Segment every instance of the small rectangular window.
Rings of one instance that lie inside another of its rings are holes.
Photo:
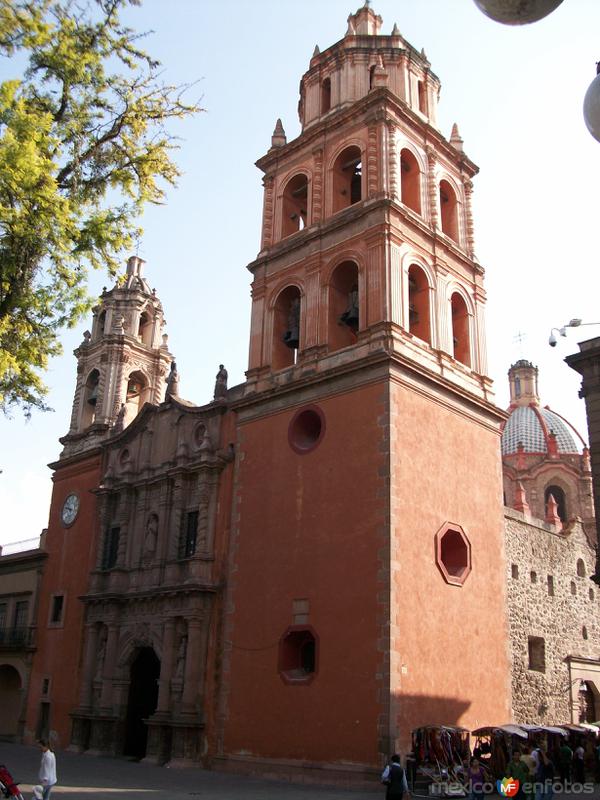
[[[553,576],[549,575],[548,576],[547,581],[548,591],[548,595],[553,597],[555,593],[554,588],[554,581]]]
[[[514,579],[518,579],[519,575],[519,571],[518,566],[519,565],[513,564],[511,568],[511,572],[513,580]]]
[[[47,697],[49,694],[50,682],[50,678],[46,678],[48,677],[42,679],[42,691],[41,693],[43,697]]]
[[[528,656],[529,660],[528,669],[545,673],[545,640],[541,637],[530,636],[528,639]]]
[[[120,527],[113,527],[107,530],[105,538],[102,562],[102,569],[107,570],[111,569],[116,565],[117,561],[120,535]]]
[[[58,624],[62,623],[63,616],[64,600],[64,595],[53,595],[51,602],[51,611],[50,620],[51,624]]]
[[[199,514],[197,509],[183,514],[182,521],[182,528],[180,540],[179,558],[188,558],[194,555],[196,549],[198,518]]]

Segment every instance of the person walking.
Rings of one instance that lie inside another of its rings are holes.
[[[53,786],[57,783],[56,766],[56,759],[54,754],[51,750],[47,739],[40,739],[38,743],[42,753],[39,775],[39,781],[43,788],[43,792],[42,796],[43,800],[49,800]]]
[[[397,754],[393,754],[389,763],[385,768],[381,776],[381,781],[386,787],[386,800],[401,800],[405,795],[409,795],[409,791],[405,772],[400,763],[400,756]]]

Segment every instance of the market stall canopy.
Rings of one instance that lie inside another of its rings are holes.
[[[521,738],[528,739],[528,732],[521,727],[513,724],[505,724],[507,725],[493,726],[485,726],[475,730],[471,733],[476,736],[490,736],[496,732],[517,736]]]

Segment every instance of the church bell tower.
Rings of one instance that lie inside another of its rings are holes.
[[[238,456],[232,536],[233,568],[225,636],[230,645],[224,664],[220,744],[222,755],[243,759],[252,740],[252,759],[310,762],[316,767],[377,769],[396,749],[409,747],[411,730],[431,722],[472,728],[510,717],[499,426],[505,415],[494,404],[486,363],[483,269],[475,258],[470,194],[477,167],[467,156],[456,125],[448,140],[439,130],[436,111],[441,86],[425,54],[406,42],[397,26],[383,35],[381,19],[368,2],[349,18],[345,37],[322,52],[316,47],[300,85],[300,135],[289,142],[279,119],[268,152],[256,163],[265,175],[261,251],[248,268],[253,276],[249,367],[243,397],[238,400]]]
[[[95,309],[91,333],[86,330],[83,341],[75,351],[77,362],[77,379],[69,433],[60,440],[64,445],[63,458],[94,447],[104,440],[113,428],[121,429],[130,423],[146,402],[158,404],[164,399],[166,383],[165,378],[172,360],[163,330],[165,323],[161,302],[144,277],[145,262],[136,255],[128,259],[126,277],[109,291],[104,290]]]

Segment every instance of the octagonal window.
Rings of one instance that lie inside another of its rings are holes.
[[[471,547],[470,542],[461,526],[451,523],[445,523],[436,535],[436,562],[439,569],[446,582],[453,585],[463,585],[471,570]]]

